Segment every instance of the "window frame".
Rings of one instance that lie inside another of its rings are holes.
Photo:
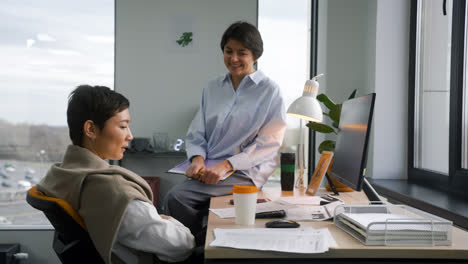
[[[450,113],[449,122],[449,176],[438,173],[414,167],[415,149],[414,132],[415,134],[415,119],[416,107],[415,103],[416,67],[417,63],[416,59],[417,53],[416,54],[417,45],[416,41],[417,27],[417,10],[418,2],[423,0],[411,0],[410,33],[410,44],[408,98],[408,181],[455,194],[467,195],[464,191],[464,187],[468,186],[468,169],[462,169],[462,136],[463,106],[464,69],[465,53],[465,36],[466,4],[464,0],[453,0],[452,29],[451,61],[450,78],[450,104],[449,109]]]
[[[310,79],[318,74],[318,67],[317,63],[318,53],[318,32],[319,0],[311,0],[311,17],[310,48],[310,73],[309,79]],[[311,179],[315,170],[316,158],[317,151],[316,148],[316,134],[315,130],[308,128],[308,162],[307,166],[308,170],[307,182],[310,182]]]

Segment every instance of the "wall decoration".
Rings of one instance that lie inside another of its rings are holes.
[[[167,24],[167,30],[168,36],[167,40],[168,48],[169,53],[174,54],[185,54],[185,55],[194,53],[197,49],[198,41],[195,37],[200,37],[198,26],[198,19],[192,15],[185,13],[179,13],[176,15],[172,15],[168,17]]]
[[[188,45],[192,42],[193,38],[192,39],[193,33],[191,32],[184,32],[176,42],[181,46],[184,47]]]

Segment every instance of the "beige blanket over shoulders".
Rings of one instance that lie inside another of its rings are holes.
[[[152,203],[153,197],[150,187],[144,179],[132,172],[118,166],[111,165],[87,149],[70,144],[67,149],[62,163],[54,164],[36,187],[47,195],[65,200],[76,210],[83,219],[93,242],[106,263],[111,263],[111,250],[115,241],[119,228],[129,202],[136,199]]]

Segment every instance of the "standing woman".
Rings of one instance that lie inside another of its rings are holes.
[[[263,42],[259,32],[256,27],[246,22],[239,21],[231,25],[223,34],[220,45],[224,56],[224,63],[228,70],[227,74],[209,82],[203,91],[200,107],[190,126],[186,136],[186,146],[188,159],[192,162],[190,166],[186,171],[186,175],[189,179],[173,188],[166,197],[166,205],[167,213],[175,218],[191,229],[192,233],[196,235],[202,230],[202,219],[208,212],[210,197],[230,194],[234,184],[251,185],[261,188],[278,165],[277,154],[282,142],[286,126],[284,102],[280,92],[279,86],[270,79],[262,72],[256,70],[254,66],[263,52]],[[205,168],[204,159],[224,160],[213,168]],[[234,174],[224,180],[220,180],[230,170],[235,170]]]

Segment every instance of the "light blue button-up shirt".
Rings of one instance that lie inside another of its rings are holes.
[[[203,91],[200,107],[190,126],[186,136],[186,147],[188,159],[198,155],[206,159],[213,159],[228,160],[237,172],[249,176],[257,187],[261,187],[278,165],[277,153],[282,143],[286,125],[285,106],[278,86],[261,71],[257,71],[243,78],[236,91],[234,90],[229,73],[211,81]]]

